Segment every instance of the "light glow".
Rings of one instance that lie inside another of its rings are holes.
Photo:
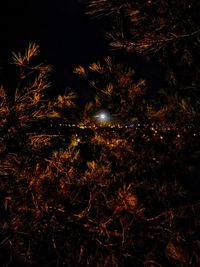
[[[109,113],[105,111],[103,111],[99,112],[96,116],[95,114],[95,117],[99,122],[105,123],[110,121],[110,117]]]
[[[106,114],[100,114],[100,116],[99,116],[101,120],[106,120]]]

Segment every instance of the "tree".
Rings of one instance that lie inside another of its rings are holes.
[[[154,62],[164,69],[165,73],[162,87],[160,91],[156,92],[158,101],[154,106],[161,106],[159,103],[169,104],[169,109],[172,110],[173,116],[175,110],[184,111],[188,114],[193,110],[193,114],[197,111],[199,114],[199,69],[198,67],[200,59],[199,50],[199,38],[200,34],[198,13],[200,9],[200,5],[195,1],[145,1],[85,1],[87,4],[87,13],[102,20],[108,41],[112,50],[121,50],[124,55],[129,58],[129,62],[134,60],[134,54],[140,54],[147,61],[151,63]],[[175,96],[177,108],[172,108],[171,102]],[[162,110],[161,114],[170,112],[165,108],[161,107]],[[153,113],[153,106],[151,101],[149,108]],[[120,64],[128,65],[124,61]],[[163,98],[163,90],[166,92]],[[156,97],[154,95],[154,102]]]
[[[197,68],[188,76],[195,84],[185,92],[184,77],[177,76],[177,70],[191,69],[187,59],[185,65],[179,65],[180,56],[185,48],[192,54],[191,44],[198,46],[198,35],[196,10],[192,3],[189,9],[193,9],[192,16],[184,13],[188,8],[185,1],[176,1],[169,4],[165,1],[156,2],[91,0],[87,2],[89,14],[101,16],[105,13],[108,24],[104,22],[104,26],[109,30],[114,28],[114,33],[106,34],[112,40],[111,45],[117,48],[124,49],[131,59],[134,51],[141,53],[146,60],[159,62],[165,69],[165,82],[154,95],[150,94],[148,81],[137,77],[137,70],[128,64],[122,52],[120,59],[114,53],[87,66],[78,66],[73,70],[91,86],[96,94],[95,99],[86,105],[82,115],[81,124],[85,129],[72,134],[64,145],[54,146],[51,135],[30,135],[29,121],[36,120],[39,124],[42,118],[48,121],[50,117],[60,116],[65,121],[73,111],[74,94],[59,96],[53,100],[43,93],[49,81],[46,77],[49,67],[43,72],[43,65],[29,65],[29,55],[36,55],[39,48],[32,43],[23,57],[21,54],[14,54],[14,63],[20,67],[20,81],[13,104],[9,106],[5,90],[0,91],[2,102],[0,114],[2,127],[1,140],[7,140],[0,156],[1,176],[0,188],[2,201],[1,209],[5,221],[0,225],[2,232],[1,242],[5,257],[0,261],[6,264],[11,263],[12,257],[31,265],[50,266],[97,266],[199,266],[200,245],[198,240],[199,224],[199,195],[196,190],[199,180],[198,170],[200,139],[196,128],[199,116],[198,95],[193,93],[194,86],[197,90]],[[125,124],[123,128],[93,126],[93,113],[105,107]],[[24,133],[22,139],[15,138],[15,151],[9,147],[10,138],[17,135],[20,131]],[[184,14],[187,20],[181,21],[179,16]],[[176,79],[168,78],[171,70]],[[198,60],[198,51],[197,56],[193,54],[193,60]],[[170,17],[175,30],[170,34],[172,27]],[[173,10],[182,4],[182,9]],[[44,145],[49,149],[44,153]],[[131,123],[132,128],[125,127]],[[45,142],[44,136],[50,138]],[[11,117],[14,111],[15,119]]]

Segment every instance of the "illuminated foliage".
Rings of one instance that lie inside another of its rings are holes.
[[[94,111],[94,109],[102,108],[104,106],[109,109],[111,113],[117,116],[121,116],[124,120],[129,121],[131,120],[131,116],[139,116],[142,112],[143,107],[141,103],[144,98],[145,92],[145,81],[143,80],[136,81],[134,77],[134,70],[131,68],[115,62],[111,57],[106,57],[102,63],[100,62],[90,64],[88,68],[84,67],[79,67],[74,69],[74,72],[80,76],[88,81],[88,85],[93,89],[96,94],[96,96],[93,103],[89,103],[86,107],[85,113],[85,117],[90,115],[90,112]],[[80,73],[80,68],[83,70]]]
[[[0,262],[6,266],[15,262],[19,265],[52,267],[59,266],[81,267],[178,266],[199,266],[200,245],[198,236],[200,223],[199,184],[199,158],[200,138],[197,126],[199,118],[199,103],[198,94],[193,95],[193,89],[197,90],[197,67],[189,76],[189,80],[193,81],[192,90],[182,92],[185,77],[178,78],[177,70],[194,64],[199,55],[195,58],[193,48],[199,46],[198,30],[194,21],[199,19],[185,12],[188,8],[194,10],[194,0],[189,6],[188,1],[128,1],[88,0],[88,13],[100,17],[104,15],[109,23],[108,30],[114,27],[114,31],[107,34],[114,48],[122,48],[131,54],[134,51],[145,56],[145,60],[155,60],[164,66],[166,75],[164,85],[154,95],[150,97],[149,82],[142,78],[137,78],[136,71],[122,59],[118,60],[110,56],[85,66],[77,66],[74,70],[96,93],[95,99],[85,105],[80,122],[63,133],[59,127],[56,134],[52,134],[45,125],[54,124],[53,120],[59,117],[62,122],[72,121],[79,116],[74,101],[77,95],[70,90],[52,100],[48,98],[50,66],[36,63],[40,47],[31,43],[25,53],[13,53],[13,62],[19,70],[19,82],[12,101],[8,97],[3,85],[0,90],[0,211],[2,218],[0,222]],[[111,125],[96,125],[92,116],[104,108],[108,109],[111,115],[116,118]],[[179,65],[180,56],[184,50],[187,55],[185,65]],[[60,140],[63,135],[68,138],[62,144]],[[42,127],[44,120],[46,124]]]
[[[135,55],[140,55],[145,62],[157,64],[164,69],[163,85],[160,94],[158,91],[158,102],[155,103],[155,97],[152,103],[147,103],[153,116],[157,116],[159,121],[159,115],[169,114],[180,110],[179,120],[185,116],[185,121],[192,120],[193,115],[199,113],[199,79],[200,75],[199,68],[200,56],[199,52],[200,40],[199,16],[200,10],[200,5],[195,1],[186,1],[184,0],[170,1],[163,0],[159,1],[139,1],[119,0],[115,1],[105,0],[100,1],[96,0],[86,0],[87,9],[87,13],[95,18],[100,20],[104,26],[105,31],[107,31],[106,36],[110,45],[111,49],[116,49],[121,51],[125,57],[129,57],[129,61],[134,65]],[[170,105],[164,107],[160,107],[163,102]],[[157,106],[157,112],[153,112],[155,106]],[[171,100],[176,103],[174,108]],[[126,61],[120,63],[127,65]],[[163,91],[166,93],[163,98]],[[95,68],[99,64],[94,64]],[[154,79],[162,79],[157,77]],[[173,100],[175,95],[176,100]]]
[[[23,55],[21,52],[15,53],[13,51],[12,62],[10,62],[18,67],[19,79],[17,86],[15,90],[13,100],[11,96],[8,97],[6,91],[2,85],[0,89],[0,99],[1,103],[0,108],[0,122],[2,139],[0,141],[2,143],[10,145],[10,143],[16,144],[26,144],[26,141],[35,148],[38,145],[47,144],[47,138],[50,142],[51,137],[49,137],[42,135],[31,137],[27,141],[26,130],[31,128],[32,125],[37,125],[40,121],[49,119],[50,118],[59,118],[61,115],[61,110],[70,109],[74,107],[74,100],[76,96],[73,92],[66,92],[66,95],[58,96],[56,100],[50,101],[47,96],[51,85],[49,77],[52,71],[51,66],[44,63],[37,63],[37,57],[39,54],[39,46],[34,43],[30,43]]]

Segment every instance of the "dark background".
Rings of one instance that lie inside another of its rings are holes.
[[[85,11],[85,7],[77,0],[7,0],[0,3],[0,58],[1,68],[7,69],[5,66],[11,57],[11,51],[18,51],[24,49],[30,41],[35,41],[40,45],[41,51],[41,58],[53,65],[54,70],[52,79],[54,83],[54,89],[57,92],[63,92],[67,86],[80,86],[75,83],[75,79],[72,73],[73,67],[80,64],[87,64],[92,61],[103,57],[106,53],[106,47],[104,39],[101,33],[101,23],[90,18],[84,15]],[[83,98],[87,97],[87,92],[80,91]],[[4,69],[4,78],[8,75]]]
[[[79,100],[84,103],[93,97],[94,93],[83,81],[79,81],[72,72],[73,68],[78,65],[86,65],[98,59],[98,60],[113,53],[108,47],[103,32],[104,28],[102,24],[104,20],[97,20],[85,15],[85,7],[80,0],[6,0],[0,2],[0,78],[6,86],[9,92],[14,91],[15,83],[12,73],[11,67],[8,63],[11,57],[11,51],[20,51],[27,47],[28,43],[35,41],[40,45],[41,53],[41,60],[46,60],[48,63],[53,65],[53,73],[52,77],[53,87],[52,94],[55,95],[59,93],[63,93],[67,87],[71,87],[77,90],[79,94]],[[124,62],[129,65],[133,66],[136,70],[139,78],[145,78],[149,83],[151,90],[150,94],[162,85],[163,77],[163,73],[161,67],[151,62],[146,63],[140,55],[126,55],[118,53],[119,59],[122,56]]]

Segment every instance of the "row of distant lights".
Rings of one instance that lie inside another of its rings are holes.
[[[132,124],[124,126],[117,124],[119,125],[112,125],[108,127],[113,128],[133,128],[137,130],[138,129],[140,129],[142,125],[140,124],[134,125]],[[91,128],[96,129],[99,127],[93,126],[88,126],[72,124],[59,124],[59,126],[77,127],[77,128],[84,129]],[[159,135],[159,130],[154,127],[150,127],[150,129],[153,133],[154,137],[159,136],[160,140],[162,140],[165,138],[161,135]],[[181,138],[181,134],[179,132],[176,136],[177,138]],[[169,127],[168,127],[163,130],[165,130],[169,131],[173,129]],[[144,134],[143,133],[142,137],[148,137],[148,135]],[[195,137],[197,134],[195,133],[191,134]],[[76,140],[80,142],[82,140]],[[77,137],[77,133],[75,136]],[[192,127],[187,127],[190,128]],[[60,132],[59,133],[60,135]]]
[[[109,122],[112,120],[110,115],[108,111],[106,110],[102,110],[94,115],[94,119],[102,126],[105,126],[111,128],[118,128],[120,129],[125,128],[129,128],[140,129],[141,127],[145,127],[148,125],[141,125],[140,123],[136,124],[120,125],[122,124],[110,124]],[[87,126],[83,124],[64,124],[60,123],[59,126],[62,127],[76,127],[82,129],[87,129],[87,128],[91,129],[95,129],[99,128],[97,125],[93,124],[94,125],[89,125]],[[149,128],[154,132],[154,136],[159,135],[158,130],[154,127]],[[162,128],[161,126],[162,130],[169,131],[174,129],[169,127],[165,128]],[[191,124],[184,128],[193,128],[193,126]],[[177,135],[177,138],[181,138],[181,136],[179,132]],[[163,136],[160,135],[160,139],[163,140]],[[53,127],[53,124],[50,124],[50,127]],[[193,133],[193,136],[196,136],[196,133]],[[144,138],[147,135],[143,135]]]
[[[141,129],[139,128],[144,127],[148,126],[144,124],[144,125],[137,123],[139,124],[130,124],[126,125],[116,124],[110,124],[106,125],[107,127],[112,128],[128,128]],[[89,128],[100,128],[94,124],[95,125],[86,125],[88,126],[81,124],[64,124],[60,123],[59,126],[62,127],[75,127],[84,129]],[[161,130],[167,130],[169,131],[175,129],[172,127],[171,129],[170,127],[164,128],[160,127],[163,129]],[[150,129],[156,133],[157,133],[157,130],[155,128],[151,127]],[[194,128],[191,126],[185,126],[185,129],[189,129]],[[50,127],[53,127],[54,125],[55,124],[50,124]]]

